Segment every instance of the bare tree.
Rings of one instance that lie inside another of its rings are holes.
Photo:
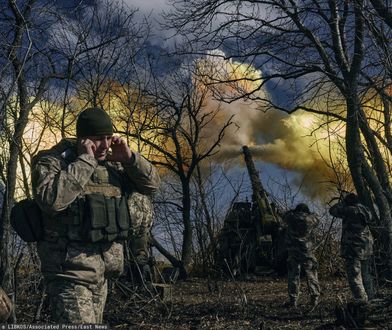
[[[145,109],[144,116],[133,116],[134,127],[140,127],[134,132],[130,131],[122,132],[138,140],[152,149],[151,158],[155,164],[165,169],[175,176],[178,181],[178,190],[174,189],[172,193],[178,201],[172,203],[179,205],[183,229],[181,255],[180,259],[171,257],[169,251],[160,250],[167,256],[181,269],[184,277],[192,259],[193,223],[192,198],[192,180],[195,176],[198,166],[217,152],[225,131],[232,123],[231,118],[213,126],[214,121],[221,110],[219,106],[207,108],[206,101],[209,95],[208,90],[190,76],[191,71],[184,66],[181,70],[160,80],[155,79],[147,95],[151,106]],[[146,121],[146,117],[151,119]]]
[[[197,266],[197,269],[205,275],[210,275],[212,272],[217,271],[216,266],[218,265],[219,253],[219,238],[228,212],[232,207],[234,202],[238,200],[245,192],[243,190],[245,173],[233,177],[228,171],[224,169],[221,163],[217,164],[214,160],[210,160],[207,167],[203,162],[203,167],[198,166],[193,182],[195,193],[193,197],[194,201],[195,225],[195,250],[197,254],[194,262]],[[247,191],[250,196],[251,191]]]
[[[130,7],[123,3],[107,1],[103,4],[96,4],[91,8],[91,12],[87,22],[84,13],[80,13],[74,31],[78,41],[77,60],[74,65],[75,77],[77,81],[76,92],[79,99],[91,106],[101,106],[110,112],[113,105],[110,100],[112,95],[116,95],[118,84],[125,81],[129,84],[136,69],[137,56],[144,49],[146,41],[149,35],[149,26],[141,17],[137,16],[138,10]],[[99,46],[95,43],[98,35]]]
[[[57,75],[49,60],[50,52],[42,51],[35,41],[32,30],[33,25],[38,39],[43,27],[34,20],[34,9],[37,1],[31,0],[20,4],[13,1],[3,2],[1,13],[7,17],[2,17],[2,46],[1,59],[4,64],[1,76],[6,77],[2,82],[2,104],[1,111],[6,123],[13,122],[13,127],[4,126],[3,134],[6,134],[8,142],[8,158],[3,166],[6,173],[6,190],[2,212],[2,220],[0,228],[1,246],[0,277],[2,283],[8,290],[11,286],[11,278],[9,263],[9,253],[8,249],[10,228],[9,223],[9,216],[14,198],[18,158],[21,148],[23,132],[28,120],[28,116],[32,108],[43,96],[46,90],[49,79]],[[38,74],[33,85],[30,78],[34,74]]]

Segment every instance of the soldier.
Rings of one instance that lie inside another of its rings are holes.
[[[42,270],[47,287],[53,321],[61,323],[102,323],[103,313],[107,295],[107,279],[117,277],[122,273],[124,265],[123,241],[127,239],[131,218],[140,216],[132,214],[136,207],[127,207],[128,199],[135,204],[132,194],[150,195],[158,189],[159,177],[154,167],[137,153],[131,150],[123,139],[113,136],[112,121],[105,111],[99,108],[89,108],[82,112],[77,119],[76,130],[77,140],[65,139],[49,150],[42,151],[33,159],[32,181],[34,197],[42,211],[44,237],[37,245]]]
[[[345,261],[348,282],[354,299],[360,302],[366,302],[373,297],[374,293],[373,288],[373,282],[370,273],[370,258],[373,252],[373,239],[369,228],[369,224],[371,220],[371,214],[367,207],[361,204],[356,194],[350,192],[341,202],[337,203],[330,208],[330,213],[332,216],[342,218],[341,254]]]
[[[288,253],[287,265],[288,267],[288,287],[289,301],[285,306],[297,307],[297,303],[299,295],[300,279],[301,267],[305,273],[308,287],[311,298],[311,304],[314,308],[318,303],[320,292],[317,270],[318,264],[314,254],[315,245],[314,242],[314,229],[317,223],[315,216],[309,210],[307,204],[299,203],[295,209],[286,213],[283,220],[287,223],[286,242]]]

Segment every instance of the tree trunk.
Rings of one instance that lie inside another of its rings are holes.
[[[187,273],[182,262],[176,258],[161,245],[155,238],[156,237],[152,237],[152,245],[165,257],[166,257],[173,266],[179,269],[179,278],[182,279],[186,279],[187,277]]]
[[[191,201],[189,183],[187,180],[182,180],[182,190],[183,194],[182,201],[183,206],[182,213],[183,220],[184,226],[183,238],[182,251],[182,261],[184,265],[185,269],[189,270],[188,268],[191,262],[192,256],[192,235],[191,212]]]
[[[369,165],[365,156],[364,149],[361,139],[359,124],[360,102],[354,89],[349,97],[347,97],[347,115],[346,138],[346,145],[347,159],[354,185],[361,201],[373,209],[373,199],[371,195],[373,195],[378,206],[380,218],[378,220],[376,225],[380,228],[375,234],[377,240],[376,245],[380,251],[378,259],[382,263],[380,268],[381,276],[388,277],[392,270],[392,223],[390,206],[387,199],[383,188],[378,178],[373,172]]]
[[[359,130],[358,110],[359,108],[359,100],[355,92],[352,92],[351,96],[347,97],[347,112],[346,135],[346,146],[347,160],[348,164],[352,177],[354,185],[360,198],[364,200],[366,196],[366,187],[364,179],[362,173],[362,164],[364,160],[364,149],[361,140]]]

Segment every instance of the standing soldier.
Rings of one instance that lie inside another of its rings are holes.
[[[371,214],[367,207],[359,203],[357,195],[353,193],[349,193],[342,201],[334,205],[330,209],[331,216],[342,218],[341,254],[345,261],[346,271],[349,285],[352,293],[355,300],[362,302],[366,302],[373,297],[374,293],[373,288],[373,281],[370,272],[370,258],[373,252],[373,239],[369,228],[369,224],[371,220]]]
[[[313,308],[318,304],[320,293],[317,270],[318,264],[314,254],[315,247],[314,240],[314,230],[317,224],[315,216],[309,210],[307,204],[299,203],[295,209],[286,213],[284,219],[287,225],[286,242],[288,253],[288,258],[287,262],[288,268],[288,286],[289,302],[285,305],[296,307],[299,295],[301,267],[305,273],[308,287],[311,298],[311,304]]]
[[[65,139],[49,150],[42,151],[33,159],[32,181],[34,198],[42,210],[44,237],[37,245],[42,270],[46,284],[50,301],[52,320],[59,323],[102,323],[102,317],[107,295],[107,279],[117,277],[122,273],[124,265],[123,240],[127,239],[131,220],[133,216],[132,211],[127,205],[128,199],[135,192],[145,195],[150,195],[158,189],[159,178],[155,168],[137,153],[131,150],[123,139],[113,136],[112,121],[105,111],[99,108],[88,108],[79,115],[76,126],[77,141]]]

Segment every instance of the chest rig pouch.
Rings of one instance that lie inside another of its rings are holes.
[[[127,202],[127,196],[123,193],[121,176],[113,169],[107,166],[99,165],[96,169],[88,183],[84,188],[83,194],[72,203],[61,218],[63,224],[66,224],[66,235],[70,240],[90,242],[110,242],[116,240],[123,240],[127,238],[130,225],[130,220]]]

